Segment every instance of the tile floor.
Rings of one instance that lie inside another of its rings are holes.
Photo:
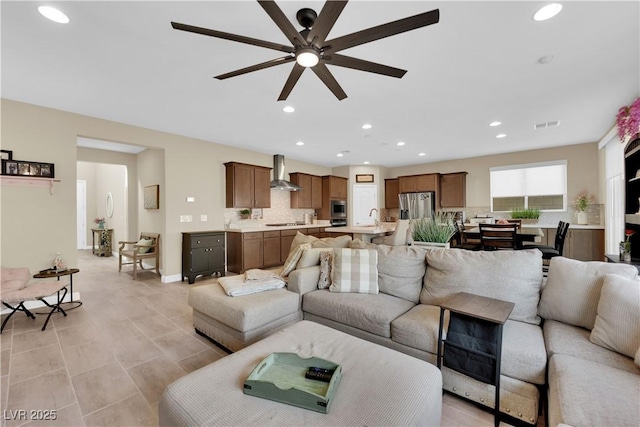
[[[40,330],[47,316],[37,315],[35,321],[18,312],[11,318],[1,336],[0,368],[2,426],[37,425],[90,426],[156,426],[158,401],[165,386],[189,372],[225,356],[225,352],[194,332],[191,322],[191,308],[187,305],[188,284],[178,282],[164,285],[152,271],[139,274],[137,282],[133,280],[129,271],[117,273],[117,257],[104,258],[93,256],[90,251],[79,251],[78,267],[81,271],[74,276],[74,291],[81,294],[82,306],[68,311],[65,318],[60,312],[53,315],[45,331]],[[55,410],[57,420],[48,423],[29,419],[33,417],[46,417],[46,410]],[[199,279],[198,286],[213,281]]]
[[[163,284],[154,272],[143,272],[135,282],[129,270],[117,273],[117,257],[97,257],[84,250],[78,256],[79,273],[74,276],[74,291],[81,294],[82,306],[68,311],[67,318],[58,313],[54,314],[46,330],[40,331],[46,317],[38,314],[35,321],[20,313],[13,316],[0,336],[0,404],[1,426],[65,426],[158,426],[157,406],[165,386],[184,375],[225,356],[225,352],[193,331],[192,313],[187,301],[189,287],[208,284],[215,280],[199,278],[194,286],[179,282]],[[442,426],[493,426],[492,415],[456,397],[443,395]],[[34,420],[52,415],[49,411],[55,411],[56,420]],[[537,424],[543,426],[543,416]]]

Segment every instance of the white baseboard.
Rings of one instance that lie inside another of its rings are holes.
[[[161,278],[162,283],[170,283],[180,281],[182,280],[181,274],[173,274],[175,275],[165,276],[167,275],[162,275]]]

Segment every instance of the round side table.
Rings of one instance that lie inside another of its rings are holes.
[[[43,270],[38,273],[33,275],[34,278],[55,278],[59,281],[62,276],[70,276],[70,301],[61,304],[70,304],[75,303],[76,305],[72,307],[66,308],[64,310],[69,310],[77,308],[81,306],[82,302],[73,300],[73,275],[79,272],[79,269],[75,268],[68,268],[65,270],[59,271],[55,269],[49,269]]]

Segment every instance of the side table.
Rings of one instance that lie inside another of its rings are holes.
[[[62,276],[69,276],[70,280],[70,301],[62,304],[75,303],[78,305],[65,309],[68,310],[75,309],[82,305],[82,301],[73,301],[73,275],[79,272],[79,269],[75,268],[69,268],[62,271],[51,269],[43,270],[38,273],[33,275],[34,278],[51,278],[56,277],[58,282]]]
[[[112,256],[112,247],[113,229],[99,229],[92,229],[92,253],[95,255],[108,257]]]
[[[495,386],[494,424],[498,427],[500,420],[500,372],[503,326],[515,306],[514,303],[462,292],[454,295],[441,304],[438,338],[437,359],[437,367],[441,368],[442,362],[446,367],[462,373],[475,379]],[[450,310],[450,320],[446,339],[443,343],[444,310]]]

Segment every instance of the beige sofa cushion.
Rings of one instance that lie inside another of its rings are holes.
[[[306,268],[311,266],[320,265],[320,256],[321,252],[326,251],[331,251],[331,248],[315,248],[311,247],[304,250],[296,266],[296,269]]]
[[[315,240],[311,243],[313,248],[348,248],[349,244],[352,240],[352,237],[349,235],[339,236],[334,238],[330,237],[322,238]]]
[[[605,274],[614,273],[629,279],[634,279],[637,275],[637,269],[632,265],[598,262],[584,262],[562,257],[553,257],[550,262],[548,277],[540,300],[539,315],[546,319],[551,319],[592,330],[595,322],[600,294]]]
[[[380,292],[399,297],[418,304],[419,300],[426,268],[424,250],[406,246],[399,246],[377,245],[378,259],[378,272]]]
[[[298,231],[292,241],[289,252],[290,252],[295,248],[300,245],[304,243],[312,243],[318,239],[317,237],[309,235],[306,235]]]
[[[512,251],[471,251],[456,249],[426,250],[427,267],[423,288],[420,295],[420,302],[424,304],[439,305],[447,298],[459,292],[465,292],[512,302],[516,305],[508,318],[537,325],[541,322],[537,314],[537,309],[542,281],[542,253],[536,249]]]
[[[608,274],[604,278],[594,327],[589,338],[593,343],[633,358],[640,345],[640,281],[632,280],[616,275]]]
[[[303,243],[293,248],[290,252],[283,266],[283,268],[280,274],[281,277],[287,277],[291,271],[295,270],[298,263],[304,251],[311,248],[311,243]]]

